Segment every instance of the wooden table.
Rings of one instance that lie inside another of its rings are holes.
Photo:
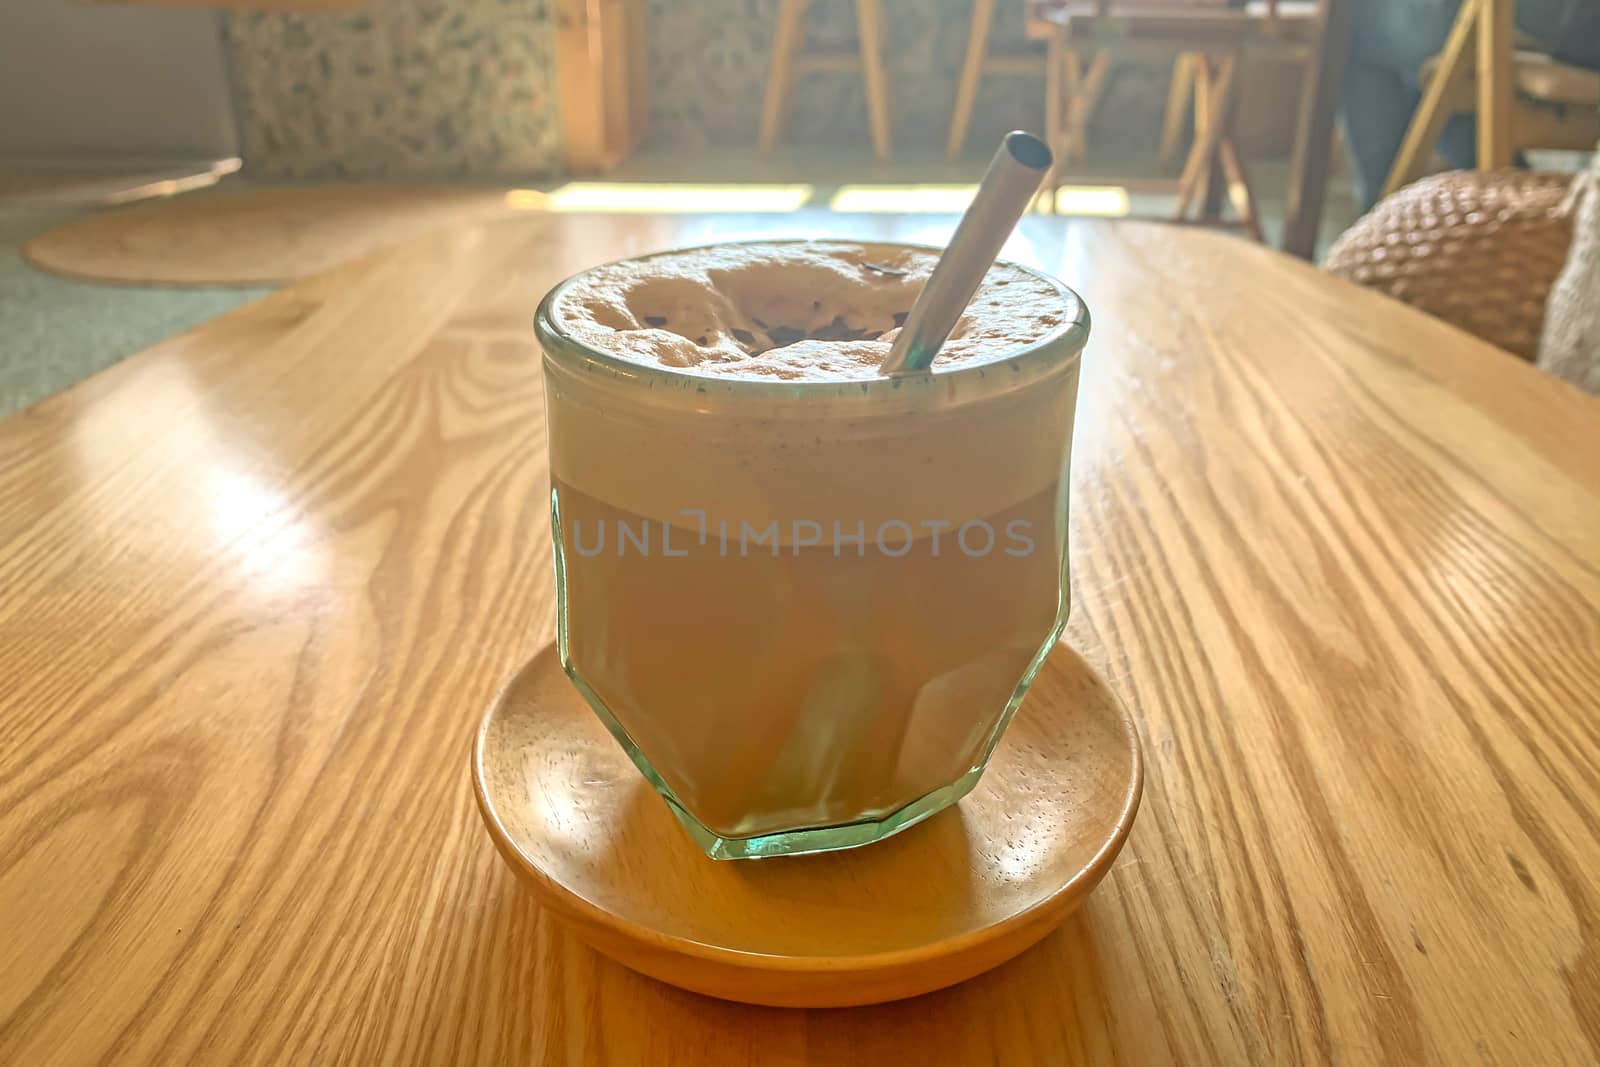
[[[1031,218],[1015,251],[1080,285],[1096,316],[1083,382],[1072,515],[1075,604],[1070,635],[1134,707],[1150,763],[1143,808],[1127,849],[1086,908],[1038,947],[986,977],[909,1003],[818,1014],[750,1008],[676,991],[603,960],[540,915],[491,848],[471,800],[466,760],[473,727],[496,686],[553,632],[540,380],[529,325],[534,300],[557,277],[606,257],[744,232],[852,232],[937,239],[949,224],[907,218],[625,219],[536,216],[425,239],[303,282],[144,353],[0,427],[0,1063],[465,1063],[1580,1063],[1600,1058],[1600,404],[1459,332],[1267,250],[1214,234]]]

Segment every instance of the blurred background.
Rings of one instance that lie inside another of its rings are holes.
[[[1457,277],[1474,262],[1519,263],[1523,244],[1549,278],[1534,297],[1536,319],[1572,238],[1571,175],[1585,168],[1599,131],[1596,0],[1258,0],[1250,5],[1217,0],[515,0],[0,0],[0,272],[0,412],[21,407],[121,357],[290,279],[438,225],[514,211],[960,213],[1001,134],[1016,127],[1047,132],[1059,163],[1035,209],[1068,217],[1155,218],[1211,227],[1315,260],[1444,316],[1473,314]],[[1450,168],[1503,178],[1427,187],[1357,232],[1350,228],[1385,193]],[[1446,257],[1437,230],[1477,214],[1517,239]],[[1539,321],[1517,324],[1507,349],[1532,359]]]

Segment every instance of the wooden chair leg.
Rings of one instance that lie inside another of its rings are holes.
[[[1512,132],[1513,81],[1514,75],[1513,40],[1515,32],[1513,21],[1513,0],[1479,0],[1477,52],[1477,165],[1479,169],[1505,168],[1511,165],[1513,155]]]
[[[761,153],[770,153],[776,142],[792,86],[794,56],[803,44],[805,35],[804,18],[809,0],[782,0],[775,32],[759,134],[758,148]]]
[[[1067,104],[1066,133],[1066,156],[1069,160],[1075,157],[1081,158],[1087,155],[1087,126],[1103,93],[1110,67],[1110,54],[1104,51],[1095,54]]]
[[[1224,137],[1219,143],[1219,154],[1227,185],[1227,194],[1234,211],[1244,225],[1249,236],[1259,243],[1264,243],[1264,237],[1260,227],[1255,198],[1242,160],[1231,137]]]
[[[1223,209],[1228,193],[1228,180],[1222,162],[1222,146],[1229,139],[1230,133],[1226,118],[1222,133],[1210,158],[1201,187],[1197,217],[1200,222],[1210,225],[1220,224],[1223,220]]]
[[[1205,136],[1205,130],[1212,120],[1211,109],[1216,96],[1217,61],[1208,56],[1201,56],[1196,58],[1196,78],[1194,98],[1194,142],[1191,146],[1191,156],[1186,158],[1185,175],[1199,150]],[[1202,163],[1194,173],[1197,184],[1190,193],[1196,202],[1203,204],[1210,199],[1210,181],[1213,168]]]
[[[1204,100],[1203,121],[1187,159],[1179,185],[1178,201],[1174,213],[1176,220],[1185,218],[1193,204],[1211,199],[1206,188],[1209,172],[1215,162],[1217,146],[1226,128],[1227,114],[1232,102],[1234,75],[1236,64],[1234,57],[1227,56],[1217,60],[1202,57],[1196,88],[1196,101]]]
[[[992,24],[996,0],[975,0],[970,26],[966,52],[953,109],[946,148],[946,157],[953,159],[959,156],[965,143],[976,93],[982,76],[986,55],[986,43]]]
[[[1226,164],[1226,154],[1232,151],[1237,172],[1242,178],[1244,173],[1242,161],[1235,149],[1234,134],[1240,94],[1233,90],[1234,79],[1230,77],[1230,89],[1224,101],[1220,115],[1214,114],[1209,121],[1217,126],[1216,145],[1208,168],[1201,204],[1201,219],[1215,224],[1222,220],[1224,203],[1233,199],[1235,184]],[[1241,60],[1235,56],[1221,62],[1230,63],[1231,73],[1236,73]],[[1247,185],[1244,189],[1246,207],[1253,209],[1249,202],[1249,191]]]
[[[1182,53],[1174,61],[1160,139],[1159,156],[1162,165],[1168,164],[1176,154],[1178,144],[1183,132],[1185,116],[1195,78],[1194,69],[1196,58],[1192,53]]]
[[[1481,0],[1464,0],[1448,37],[1434,73],[1412,118],[1399,151],[1383,188],[1383,195],[1388,196],[1419,176],[1426,164],[1445,122],[1449,116],[1443,102],[1452,98],[1466,76],[1477,29]]]
[[[855,0],[864,80],[874,152],[879,159],[888,159],[890,152],[891,138],[887,82],[882,60],[882,26],[879,0]]]
[[[1283,251],[1307,260],[1313,257],[1321,226],[1333,148],[1335,122],[1356,14],[1356,0],[1321,0],[1318,12],[1319,32],[1303,80],[1287,185],[1283,225],[1279,244]]]
[[[1052,167],[1044,183],[1053,207],[1054,193],[1064,166],[1065,136],[1063,126],[1063,104],[1068,82],[1073,77],[1069,62],[1076,55],[1069,52],[1059,33],[1049,38],[1046,62],[1045,111],[1045,138],[1053,153]]]

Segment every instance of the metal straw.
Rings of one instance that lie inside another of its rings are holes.
[[[998,253],[1035,194],[1052,164],[1052,152],[1041,139],[1020,130],[1006,135],[951,240],[926,281],[880,370],[886,374],[927,369],[955,326]]]

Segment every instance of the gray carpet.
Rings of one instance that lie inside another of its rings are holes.
[[[0,418],[29,406],[137,352],[269,291],[265,289],[188,289],[99,285],[59,278],[34,269],[21,258],[20,247],[37,232],[85,213],[77,208],[0,206]]]

